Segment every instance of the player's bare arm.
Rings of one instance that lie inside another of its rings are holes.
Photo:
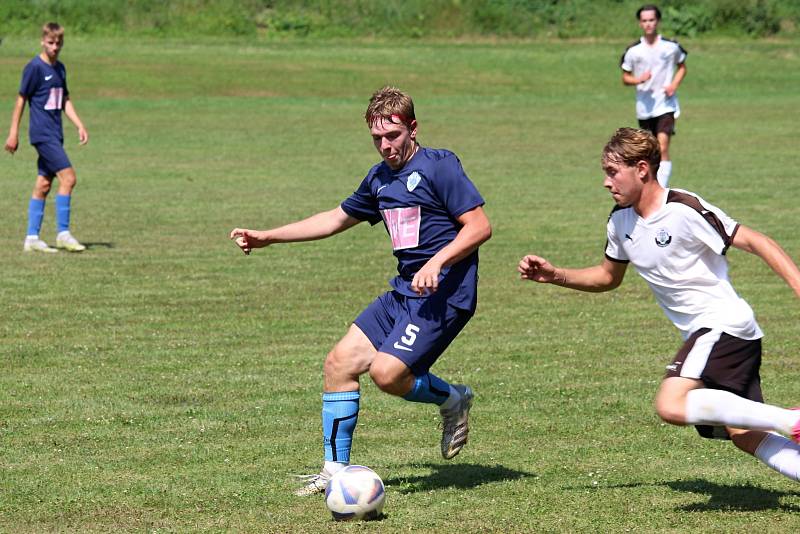
[[[685,63],[680,63],[677,68],[675,75],[671,83],[664,88],[667,96],[670,97],[674,95],[685,76],[687,71]]]
[[[800,270],[788,254],[772,238],[741,224],[733,238],[732,245],[736,248],[757,255],[794,290],[795,294],[800,298]]]
[[[628,263],[614,262],[605,257],[601,264],[587,268],[577,269],[557,268],[544,258],[534,255],[527,255],[519,262],[518,269],[521,279],[533,281],[540,283],[548,283],[582,291],[593,292],[602,292],[615,289],[622,283]]]
[[[624,71],[622,73],[622,80],[623,84],[629,86],[633,86],[641,84],[650,79],[652,75],[649,70],[644,72],[641,76],[637,77],[633,73]]]
[[[8,136],[5,145],[5,150],[14,155],[18,147],[19,137],[19,126],[26,102],[24,97],[18,94],[17,96],[12,114],[11,123]]]
[[[302,220],[269,230],[255,230],[236,228],[232,230],[229,237],[236,242],[237,246],[247,255],[255,248],[262,248],[277,243],[282,243],[308,241],[323,239],[343,231],[361,222],[347,214],[338,206],[332,210],[321,212]]]
[[[438,280],[441,269],[457,263],[471,254],[483,243],[490,238],[492,232],[490,223],[482,207],[477,207],[456,218],[462,226],[454,240],[444,247],[425,263],[421,269],[415,274],[410,287],[421,296],[425,296],[426,292],[433,293],[438,289]]]
[[[64,108],[64,113],[76,127],[78,129],[79,141],[82,146],[88,143],[89,137],[88,133],[78,115],[70,98],[67,96]]]

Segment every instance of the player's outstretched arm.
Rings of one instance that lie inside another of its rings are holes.
[[[490,223],[482,207],[479,206],[455,218],[462,226],[455,238],[432,257],[425,264],[415,275],[410,288],[421,296],[436,292],[438,288],[438,280],[441,269],[457,263],[471,254],[483,243],[491,237],[492,232]]]
[[[24,97],[18,94],[12,114],[11,122],[8,136],[5,145],[5,150],[14,155],[18,147],[19,133],[19,126],[26,102]]]
[[[601,264],[591,267],[580,269],[557,268],[544,258],[534,255],[527,255],[519,261],[518,269],[521,279],[542,283],[548,283],[582,291],[593,292],[601,292],[614,289],[620,285],[625,275],[627,263],[613,262],[605,257]]]
[[[89,137],[88,133],[78,115],[70,98],[67,97],[64,108],[65,114],[76,127],[78,129],[79,141],[82,146],[88,143]]]
[[[744,225],[740,225],[734,236],[732,244],[736,248],[757,255],[793,289],[796,295],[800,298],[800,270],[788,254],[771,238]]]
[[[337,207],[331,210],[319,213],[305,219],[276,228],[262,231],[238,228],[232,230],[229,237],[236,242],[237,246],[247,255],[255,248],[262,248],[277,243],[284,243],[317,240],[331,236],[347,229],[359,223],[359,220],[346,214],[341,207]]]

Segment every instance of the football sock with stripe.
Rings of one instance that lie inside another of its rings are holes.
[[[759,445],[754,454],[756,457],[768,466],[783,475],[796,481],[800,481],[800,445],[794,443],[785,437],[774,434],[768,434]]]
[[[411,389],[403,398],[411,402],[430,403],[436,404],[440,406],[445,403],[453,390],[449,384],[440,378],[430,373],[424,375],[416,378]]]
[[[39,199],[31,198],[29,203],[28,216],[28,225],[27,236],[38,236],[40,232],[44,213],[45,203],[45,199]]]
[[[345,464],[349,463],[353,434],[356,427],[359,409],[360,391],[344,392],[323,392],[322,422],[323,432],[324,458],[326,462],[336,462]]]
[[[57,232],[60,233],[69,230],[70,218],[70,211],[71,195],[64,195],[58,194],[56,197],[56,216]]]
[[[686,424],[695,425],[729,426],[739,428],[755,430],[773,430],[789,436],[793,427],[800,417],[800,412],[777,407],[749,400],[726,391],[703,388],[689,391],[686,398],[685,413]]]

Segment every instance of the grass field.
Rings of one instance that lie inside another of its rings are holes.
[[[598,153],[615,127],[633,124],[633,93],[619,82],[618,59],[627,43],[290,43],[69,40],[63,54],[73,99],[92,137],[82,149],[70,125],[65,144],[79,177],[73,208],[73,232],[91,248],[81,255],[25,255],[21,249],[36,157],[26,142],[16,156],[0,157],[0,303],[0,530],[8,532],[79,531],[235,531],[262,532],[362,531],[633,532],[798,532],[800,488],[725,443],[700,440],[693,430],[661,425],[650,406],[655,388],[680,339],[633,270],[617,292],[593,295],[519,282],[514,267],[523,253],[537,252],[564,266],[582,266],[601,260],[611,199],[602,187]],[[332,525],[321,499],[294,499],[289,475],[320,468],[320,399],[323,357],[359,311],[386,287],[395,267],[385,230],[364,225],[323,242],[276,246],[245,258],[226,237],[233,226],[269,227],[335,206],[356,188],[368,168],[378,160],[361,117],[370,93],[385,83],[397,84],[414,95],[423,145],[453,149],[485,197],[495,236],[482,248],[479,312],[434,369],[444,378],[473,385],[476,395],[470,444],[453,462],[440,460],[436,410],[388,397],[366,380],[352,460],[378,470],[387,484],[386,518],[376,523]],[[796,42],[687,42],[689,73],[680,93],[683,112],[673,144],[673,186],[696,191],[743,223],[770,234],[800,260],[797,154],[800,65]],[[791,291],[754,256],[730,252],[732,278],[767,333],[762,374],[768,400],[785,406],[798,404],[797,302]],[[6,38],[0,49],[0,91],[8,118],[23,64],[37,52],[37,43]],[[48,203],[43,238],[54,241],[53,201]]]

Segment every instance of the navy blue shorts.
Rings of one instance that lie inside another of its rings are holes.
[[[390,291],[378,297],[355,319],[354,324],[361,329],[378,351],[395,356],[406,364],[415,376],[423,376],[464,327],[473,315],[472,311],[460,309],[448,303],[446,296],[437,294],[424,298],[407,297],[395,291]]]
[[[48,178],[53,178],[60,171],[72,166],[61,143],[51,141],[33,144],[39,156],[37,163],[38,169],[38,175]]]

